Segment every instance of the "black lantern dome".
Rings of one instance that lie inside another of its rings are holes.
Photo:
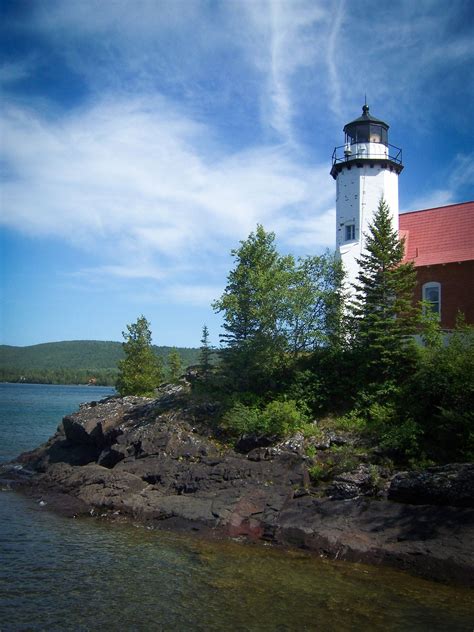
[[[372,116],[369,110],[369,106],[365,103],[362,109],[362,115],[344,126],[345,141],[344,145],[335,148],[333,153],[331,174],[335,180],[343,169],[350,169],[354,166],[361,168],[368,163],[370,167],[378,166],[384,169],[394,171],[398,174],[403,170],[402,157],[402,150],[388,142],[388,133],[389,125],[383,121]]]
[[[355,143],[367,143],[365,142],[381,143],[388,146],[388,133],[389,125],[382,121],[372,116],[369,111],[369,107],[366,103],[362,109],[363,111],[362,116],[345,125],[343,130],[346,136],[346,143],[352,144]]]

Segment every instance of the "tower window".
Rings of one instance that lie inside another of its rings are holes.
[[[434,313],[440,316],[441,314],[441,287],[440,283],[436,282],[428,282],[423,285],[422,290],[422,299],[426,304],[428,309],[430,309]]]
[[[355,225],[353,224],[349,224],[345,226],[345,241],[350,241],[355,240]]]

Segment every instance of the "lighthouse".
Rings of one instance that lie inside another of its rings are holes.
[[[344,145],[335,148],[333,153],[331,175],[336,181],[336,242],[337,254],[341,258],[346,274],[346,283],[350,296],[354,293],[351,289],[357,278],[359,269],[358,260],[365,249],[365,236],[368,232],[381,199],[385,200],[390,208],[393,227],[398,231],[399,204],[398,199],[398,177],[403,168],[401,149],[388,143],[388,124],[372,116],[369,111],[369,107],[366,103],[362,109],[362,115],[344,126]]]

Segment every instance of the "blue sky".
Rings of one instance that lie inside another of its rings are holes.
[[[198,346],[203,323],[207,323],[214,343],[218,341],[220,320],[209,304],[222,293],[232,262],[230,251],[260,223],[276,233],[281,253],[318,254],[334,246],[335,184],[329,174],[332,149],[343,142],[342,126],[360,114],[365,94],[372,114],[390,123],[390,142],[403,148],[404,169],[399,182],[401,211],[471,200],[474,196],[473,108],[474,104],[474,3],[469,0],[361,0],[355,1],[199,0],[44,0],[1,0],[1,234],[2,343],[18,345],[73,339],[122,340],[121,331],[143,313],[151,322],[155,344]]]

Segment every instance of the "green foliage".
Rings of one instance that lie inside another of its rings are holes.
[[[416,273],[412,263],[402,263],[404,252],[404,243],[399,239],[397,231],[392,227],[389,207],[382,199],[366,237],[366,251],[359,260],[360,270],[356,287],[356,295],[352,309],[356,346],[363,352],[368,380],[376,382],[398,380],[399,376],[407,373],[411,353],[408,345],[409,337],[416,332],[419,312],[412,302],[413,294],[416,283]]]
[[[311,351],[334,340],[339,334],[339,320],[341,311],[343,271],[341,261],[328,252],[324,255],[318,256],[309,256],[298,259],[297,263],[290,261],[290,268],[288,278],[289,284],[286,290],[286,308],[282,325],[285,333],[287,348],[293,354]]]
[[[238,401],[224,416],[221,424],[224,430],[225,430],[231,435],[239,437],[246,434],[263,433],[262,426],[260,419],[260,412],[258,408],[252,406],[248,406]]]
[[[299,410],[297,404],[292,400],[274,400],[261,409],[256,406],[248,406],[238,401],[225,415],[222,421],[222,427],[231,435],[238,437],[246,434],[267,435],[279,438],[287,436],[299,429],[306,423],[307,419],[304,413]]]
[[[118,342],[92,341],[85,340],[42,344],[25,347],[17,347],[4,345],[0,346],[0,381],[54,384],[88,384],[92,379],[96,385],[115,386],[118,374],[118,362],[124,358],[122,344]],[[184,366],[188,366],[196,363],[199,356],[199,350],[191,348],[178,348]],[[158,358],[164,359],[172,349],[168,347],[161,347],[153,346],[153,350]]]
[[[125,359],[119,362],[119,374],[116,387],[121,396],[130,395],[153,396],[155,388],[159,385],[162,378],[162,373],[160,364],[152,349],[151,340],[151,333],[148,321],[143,315],[137,319],[136,323],[127,326],[127,331],[123,333],[125,341],[123,345]]]
[[[437,460],[472,460],[474,456],[474,328],[461,325],[450,335],[446,345],[425,348],[419,360],[418,368],[404,390],[403,395],[404,404],[411,416],[423,431],[424,441],[423,447],[427,454]]]
[[[202,331],[201,343],[199,359],[199,364],[203,372],[205,377],[207,377],[212,367],[212,359],[213,351],[209,341],[209,331],[206,325],[204,325]]]
[[[228,282],[222,297],[213,304],[215,311],[224,313],[224,334],[220,335],[225,347],[222,353],[224,366],[231,379],[233,385],[239,390],[253,390],[268,384],[269,378],[284,356],[285,346],[280,324],[281,315],[284,308],[284,295],[281,290],[288,286],[289,270],[292,259],[279,257],[274,244],[275,234],[266,232],[259,224],[255,233],[251,233],[247,240],[241,242],[240,248],[231,252],[236,264],[228,276]]]
[[[367,422],[357,409],[353,409],[344,415],[334,417],[330,417],[323,420],[321,425],[325,428],[336,431],[345,432],[364,433],[367,429]]]
[[[327,344],[330,337],[329,329],[334,327],[340,303],[339,292],[342,275],[341,265],[329,254],[318,257],[307,257],[296,261],[292,256],[279,256],[274,243],[275,237],[273,233],[268,233],[259,225],[255,233],[251,233],[247,240],[241,242],[241,248],[232,251],[236,265],[229,274],[227,286],[222,297],[212,305],[216,311],[224,313],[224,333],[221,337],[225,347],[222,351],[223,366],[229,377],[233,389],[263,393],[267,390],[275,391],[279,373],[288,369],[301,353],[313,350],[322,344]]]
[[[0,368],[12,370],[50,370],[65,369],[94,371],[100,369],[116,369],[119,360],[123,358],[122,346],[120,342],[111,342],[83,340],[81,341],[69,341],[39,344],[25,347],[0,346]]]
[[[362,388],[363,382],[358,351],[353,349],[345,349],[338,345],[318,347],[313,353],[300,356],[293,365],[292,369],[285,374],[280,375],[278,381],[282,391],[288,398],[293,399],[306,406],[308,410],[319,417],[331,414],[343,414],[352,408],[356,399],[358,391]]]
[[[322,481],[327,480],[331,472],[331,467],[323,463],[319,462],[312,465],[308,468],[308,473],[312,482],[316,484]]]
[[[420,454],[421,446],[421,436],[423,432],[420,426],[412,419],[408,419],[394,423],[387,422],[380,428],[379,439],[380,447],[390,453],[393,453],[404,460],[410,460]]]
[[[78,384],[104,386],[115,386],[118,374],[118,369],[69,369],[65,368],[49,369],[7,369],[0,368],[0,382],[13,382],[41,384]]]
[[[179,379],[182,373],[182,362],[181,357],[177,349],[173,349],[168,355],[167,362],[168,374],[168,378],[170,382],[176,383]]]
[[[351,471],[357,468],[361,461],[362,453],[351,446],[340,446],[338,447],[333,447],[326,451],[319,461],[311,465],[308,469],[309,476],[313,483],[317,483],[328,480],[334,476],[346,472]]]
[[[307,420],[305,415],[298,407],[297,403],[293,400],[275,400],[266,405],[262,413],[263,424],[266,429],[266,433],[272,435],[280,437],[284,437],[289,435],[300,429]]]
[[[434,312],[430,307],[430,305],[422,301],[421,308],[421,317],[420,321],[421,327],[421,336],[424,346],[425,346],[431,349],[438,349],[442,347],[443,343],[443,335],[440,324],[439,314]]]

